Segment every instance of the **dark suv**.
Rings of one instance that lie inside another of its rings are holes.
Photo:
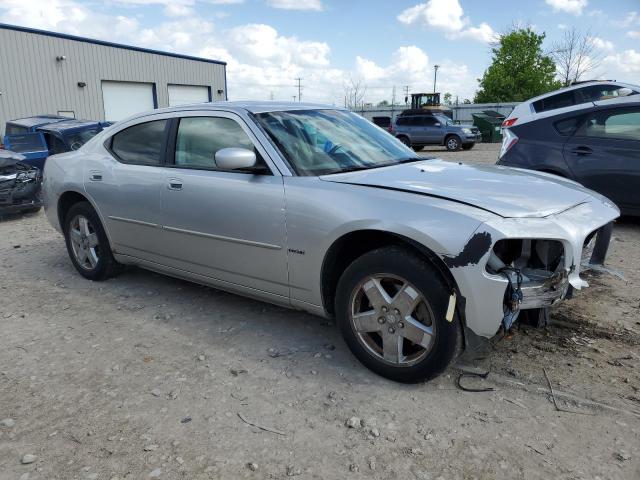
[[[481,140],[481,135],[478,128],[474,126],[457,125],[445,114],[424,114],[402,115],[397,118],[393,134],[406,145],[412,147],[415,151],[419,151],[426,145],[443,145],[450,151],[456,151],[461,148],[467,150],[471,149],[475,144]]]

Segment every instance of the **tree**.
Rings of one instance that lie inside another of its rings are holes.
[[[565,31],[563,38],[553,44],[550,54],[556,65],[557,76],[565,87],[573,82],[581,80],[587,73],[599,67],[602,60],[602,54],[596,51],[595,39],[589,31],[582,33],[574,27]]]
[[[514,29],[508,33],[501,35],[499,41],[492,47],[492,63],[479,81],[480,88],[475,94],[475,103],[484,103],[522,101],[558,88],[561,84],[555,79],[556,73],[556,67],[551,57],[544,54],[541,46],[546,34],[536,34],[531,27]]]
[[[345,102],[345,107],[351,109],[356,109],[363,106],[364,98],[366,91],[366,87],[362,86],[360,79],[356,80],[349,78],[349,82],[344,86]]]
[[[452,103],[452,94],[448,92],[445,92],[443,98],[443,104],[446,105],[451,105]]]
[[[383,100],[379,102],[378,101],[377,107],[386,107],[390,105],[390,104],[387,100]]]

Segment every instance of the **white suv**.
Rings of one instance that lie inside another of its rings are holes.
[[[640,93],[640,86],[612,81],[589,81],[576,83],[570,86],[532,98],[517,105],[503,123],[501,128],[507,128],[516,124],[520,124],[551,115],[556,115],[572,109],[587,108],[592,107],[592,102],[623,97]]]

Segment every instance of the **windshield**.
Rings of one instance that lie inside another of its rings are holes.
[[[392,136],[360,116],[347,111],[335,110],[302,110],[298,111],[270,112],[256,115],[258,121],[295,170],[298,175],[313,176],[388,166],[409,161],[423,160],[419,156]]]
[[[77,150],[88,141],[101,131],[101,128],[95,128],[64,134],[64,138],[68,145],[71,150]]]

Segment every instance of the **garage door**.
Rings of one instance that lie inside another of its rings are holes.
[[[201,103],[210,101],[209,91],[209,87],[205,86],[177,85],[168,85],[169,106],[174,106],[186,104]]]
[[[110,81],[102,81],[103,100],[105,113],[105,119],[108,121],[117,121],[137,113],[151,110],[155,108],[154,93],[153,83],[124,82]]]

